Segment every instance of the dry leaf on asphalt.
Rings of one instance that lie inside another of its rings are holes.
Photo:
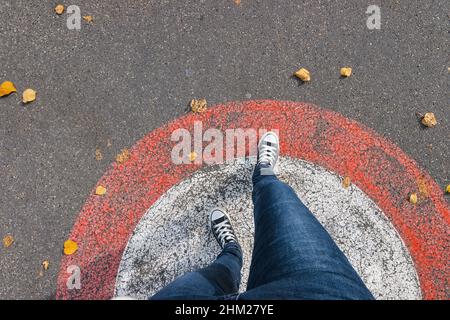
[[[13,83],[9,81],[4,81],[0,86],[0,97],[6,96],[14,92],[16,92],[16,89]]]
[[[196,152],[192,152],[190,153],[189,153],[188,157],[191,162],[195,161],[196,157],[197,159],[197,154]]]
[[[49,262],[50,261],[46,260],[42,262],[42,265],[44,270],[48,270],[49,266]]]
[[[352,73],[352,68],[350,67],[342,67],[340,70],[340,75],[343,77],[350,77]]]
[[[345,177],[343,180],[342,184],[345,189],[346,189],[351,185],[351,181],[350,177]]]
[[[54,11],[55,9],[56,14],[60,15],[63,14],[64,10],[65,10],[64,5],[60,4],[59,4],[55,7]]]
[[[28,103],[34,101],[36,98],[36,91],[35,91],[32,89],[26,89],[23,93],[23,103]]]
[[[64,246],[64,254],[67,255],[71,255],[75,253],[78,249],[78,247],[77,243],[69,239],[70,240],[65,241]]]
[[[106,188],[103,186],[100,185],[96,187],[95,194],[101,196],[103,196],[106,192]]]
[[[130,156],[130,153],[128,149],[123,149],[116,157],[116,162],[120,164],[121,164],[128,160]]]
[[[83,16],[83,18],[86,22],[91,23],[93,22],[93,17],[89,15],[87,16]]]
[[[192,99],[190,105],[191,109],[193,113],[201,113],[207,110],[207,103],[206,99],[202,98],[204,99]]]
[[[234,0],[234,2],[238,7],[241,3],[241,0]]]
[[[446,193],[450,193],[450,184],[448,185],[447,185],[446,189]]]
[[[96,148],[95,155],[96,160],[99,161],[103,159],[103,156],[100,148]]]
[[[307,82],[311,80],[310,73],[307,69],[303,68],[300,69],[294,73],[295,76],[304,82]]]
[[[9,235],[8,235],[3,238],[3,246],[6,248],[10,247],[13,244],[14,240],[13,236]]]
[[[424,125],[428,127],[434,127],[437,123],[436,117],[435,117],[434,113],[430,113],[432,112],[428,113],[424,113],[426,114],[422,117],[421,122]]]
[[[418,199],[417,195],[416,193],[412,193],[410,196],[409,200],[411,204],[415,205],[417,203]]]
[[[427,198],[429,195],[429,190],[426,180],[424,176],[422,176],[417,179],[417,184],[418,188],[421,198]]]

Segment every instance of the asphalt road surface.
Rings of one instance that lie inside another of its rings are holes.
[[[192,98],[205,97],[210,105],[231,101],[254,99],[272,99],[310,102],[361,122],[392,141],[419,163],[443,189],[450,181],[450,136],[448,34],[450,3],[446,1],[389,0],[301,1],[242,0],[238,6],[234,0],[198,1],[111,0],[105,1],[72,0],[61,3],[79,6],[82,15],[92,15],[93,23],[82,22],[80,30],[69,30],[66,25],[68,14],[56,15],[53,10],[58,1],[24,0],[0,0],[0,82],[12,80],[20,93],[0,99],[0,236],[13,235],[16,241],[9,249],[0,248],[0,299],[45,299],[54,297],[62,247],[85,200],[116,154],[156,128],[186,113],[186,107]],[[381,30],[368,30],[366,9],[373,3],[381,8]],[[439,122],[435,128],[427,129],[420,125],[417,114],[434,112]],[[302,65],[312,72],[312,81],[302,86],[292,75]],[[27,105],[21,103],[21,91],[33,87],[38,93],[37,101]],[[346,65],[353,66],[353,76],[348,79],[339,79],[339,68]],[[50,260],[50,269],[40,275],[43,260]],[[102,148],[103,160],[97,161],[95,157],[95,148]]]

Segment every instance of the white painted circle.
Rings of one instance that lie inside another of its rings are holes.
[[[134,231],[123,254],[118,273],[115,291],[115,296],[129,296],[144,300],[179,276],[207,265],[212,262],[220,252],[220,248],[208,228],[208,213],[211,208],[219,206],[227,210],[244,252],[241,291],[245,291],[253,244],[253,212],[251,175],[255,159],[248,160],[239,159],[231,164],[207,167],[170,189],[144,215]],[[342,186],[342,178],[335,174],[319,166],[297,159],[281,158],[277,169],[279,178],[290,185],[327,230],[371,291],[377,299],[421,299],[421,291],[415,268],[407,248],[391,223],[373,201],[354,185],[345,190]]]

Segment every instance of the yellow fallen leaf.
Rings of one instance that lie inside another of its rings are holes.
[[[116,162],[120,164],[121,164],[128,160],[130,156],[130,154],[129,150],[125,148],[125,149],[122,150],[121,153],[116,156]]]
[[[87,16],[83,16],[83,18],[86,22],[91,23],[93,22],[93,17],[89,15]]]
[[[4,81],[0,86],[0,97],[6,96],[14,92],[16,92],[16,89],[13,83],[9,81]]]
[[[36,98],[36,91],[35,91],[32,89],[26,89],[23,93],[23,103],[28,103],[34,101]]]
[[[417,203],[418,199],[417,195],[416,193],[412,193],[410,196],[409,200],[411,204],[415,205]]]
[[[422,176],[417,179],[417,184],[420,195],[423,198],[427,198],[429,195],[429,190],[426,180],[424,176]]]
[[[238,7],[241,3],[241,0],[234,0],[234,2]]]
[[[350,77],[352,73],[352,68],[350,67],[343,67],[340,69],[340,73],[342,77]]]
[[[446,193],[450,193],[450,184],[448,185],[447,185],[446,189]]]
[[[300,69],[294,73],[294,75],[304,82],[307,82],[311,80],[310,73],[307,69],[303,68]]]
[[[49,266],[49,262],[50,261],[46,260],[42,262],[42,265],[44,270],[48,270]]]
[[[434,113],[430,113],[432,112],[428,113],[425,113],[421,120],[422,124],[428,127],[434,127],[437,123],[436,117],[435,117]]]
[[[64,5],[60,4],[59,4],[55,7],[54,11],[55,9],[56,14],[60,15],[63,14],[64,10],[65,10]]]
[[[349,178],[348,176],[344,178],[342,184],[345,189],[346,189],[351,185],[351,181],[350,176]]]
[[[95,152],[95,157],[97,161],[99,161],[103,159],[103,156],[101,152],[100,148],[97,148]]]
[[[65,241],[64,246],[64,254],[67,255],[71,255],[75,253],[78,249],[78,247],[77,243],[69,239],[70,240]]]
[[[95,194],[101,196],[105,194],[106,192],[106,188],[100,185],[96,187]]]
[[[193,162],[193,160],[194,162],[197,157],[197,153],[196,152],[192,152],[188,155],[189,161]]]
[[[9,235],[8,235],[3,238],[3,246],[6,248],[10,247],[13,244],[14,240],[13,236]]]
[[[201,113],[207,110],[207,103],[206,99],[202,98],[204,99],[192,99],[190,104],[192,112],[195,113]]]

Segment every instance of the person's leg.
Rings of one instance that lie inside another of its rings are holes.
[[[155,294],[151,299],[156,300],[185,299],[214,299],[221,296],[237,293],[240,283],[242,260],[242,252],[240,246],[235,242],[231,242],[227,244],[214,262],[205,268],[183,275]]]
[[[238,292],[241,278],[242,258],[242,250],[235,237],[228,216],[221,209],[214,209],[210,215],[211,228],[213,233],[223,250],[212,264],[202,269],[188,273],[178,278],[151,297],[152,300],[205,299],[216,299],[223,296],[235,294]]]
[[[255,231],[255,241],[247,292],[240,295],[240,299],[373,299],[373,297],[344,255],[334,242],[327,232],[304,204],[300,200],[292,188],[277,179],[271,170],[274,164],[261,163],[256,166],[253,177],[254,188],[253,192]]]

